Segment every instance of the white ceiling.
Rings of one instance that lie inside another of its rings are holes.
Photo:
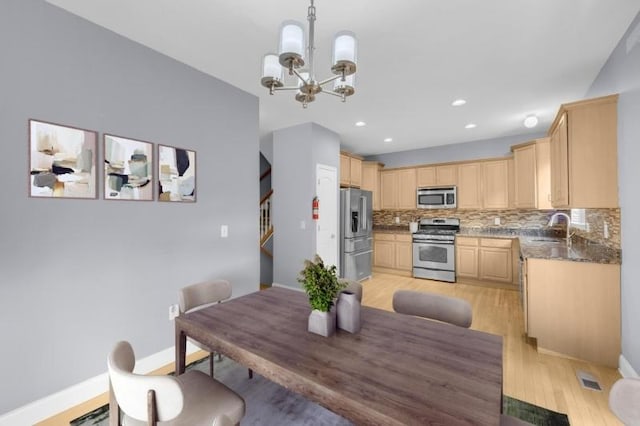
[[[51,3],[260,97],[260,135],[276,129],[312,121],[340,133],[343,148],[362,155],[376,154],[505,136],[546,131],[561,103],[581,99],[640,8],[640,0],[393,0],[316,0],[316,77],[322,79],[330,76],[331,41],[334,33],[344,29],[354,31],[359,39],[356,94],[345,103],[330,95],[321,95],[305,110],[293,98],[293,92],[281,92],[271,97],[260,84],[262,54],[277,50],[278,30],[282,20],[291,19],[305,22],[309,0],[46,0]],[[536,113],[542,120],[536,129],[528,130],[521,125],[525,115]],[[450,104],[456,97],[468,100],[465,106],[454,108]],[[469,121],[478,124],[474,130],[463,128]],[[359,119],[367,123],[366,127],[354,127]],[[383,143],[385,137],[393,137],[393,143]]]

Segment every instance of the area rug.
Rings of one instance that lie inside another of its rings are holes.
[[[256,374],[252,380],[248,380],[247,369],[225,357],[220,361],[216,360],[215,367],[215,377],[240,395],[245,399],[247,409],[246,414],[241,423],[244,426],[283,426],[287,425],[296,426],[332,426],[351,425],[352,423],[338,415]],[[568,417],[564,414],[545,409],[504,395],[503,402],[503,412],[526,421],[535,425],[546,426],[562,426],[569,425]],[[72,421],[70,426],[108,426],[108,406],[106,405]],[[208,374],[208,358],[189,364],[188,369],[197,369]]]

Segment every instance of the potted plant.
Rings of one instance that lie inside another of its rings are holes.
[[[305,260],[303,269],[300,273],[298,280],[302,285],[307,294],[312,311],[309,316],[308,325],[308,331],[328,337],[335,332],[336,324],[335,310],[331,311],[341,290],[345,288],[346,284],[339,281],[336,272],[336,265],[326,267],[320,256],[316,255],[313,261],[309,260]]]

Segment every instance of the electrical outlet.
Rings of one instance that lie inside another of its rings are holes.
[[[604,222],[603,231],[603,236],[606,240],[607,239],[610,237],[608,223],[606,222]]]
[[[303,219],[301,222],[300,220],[300,228],[301,230],[305,230],[306,228],[306,223]]]
[[[499,225],[501,224],[501,220],[500,217],[495,217],[494,220],[494,225]]]
[[[174,304],[169,306],[169,319],[170,321],[175,319],[179,314],[179,308],[177,304]]]
[[[221,237],[222,238],[227,238],[228,236],[228,226],[226,225],[222,225],[220,229]]]
[[[395,223],[398,224],[400,223],[400,219],[397,215],[395,218]]]

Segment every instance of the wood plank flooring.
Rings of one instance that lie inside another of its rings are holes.
[[[567,413],[572,425],[622,425],[608,409],[608,393],[613,383],[621,377],[616,369],[605,367],[582,361],[538,353],[533,339],[527,339],[524,333],[523,313],[520,304],[518,292],[508,289],[493,288],[459,283],[452,284],[379,273],[374,273],[373,279],[363,282],[363,304],[392,311],[392,296],[394,291],[401,289],[433,292],[463,298],[471,303],[473,311],[473,322],[470,328],[504,336],[503,360],[503,391],[506,395],[556,411]],[[588,372],[597,378],[604,389],[600,392],[584,389],[580,386],[576,375],[579,370]]]
[[[473,322],[470,328],[504,336],[504,349],[503,358],[503,390],[506,395],[557,411],[568,414],[571,424],[575,426],[604,425],[622,425],[608,409],[608,392],[612,385],[620,376],[617,370],[592,364],[587,362],[537,353],[535,343],[524,336],[523,315],[517,291],[458,283],[452,284],[374,272],[373,278],[363,282],[364,291],[363,304],[391,311],[393,291],[400,289],[426,291],[459,297],[469,301],[473,309]],[[38,424],[38,426],[63,425],[107,402],[106,394],[70,409]],[[576,374],[579,370],[586,371],[597,378],[604,390],[599,392],[583,389],[578,382]],[[154,373],[163,374],[174,369],[172,364]],[[203,352],[192,355],[191,359],[207,355]]]

